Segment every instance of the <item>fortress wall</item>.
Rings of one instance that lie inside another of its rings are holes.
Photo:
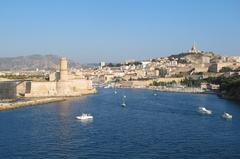
[[[67,63],[67,59],[65,58],[61,58],[60,61],[60,71],[50,75],[49,77],[50,81],[48,82],[19,81],[11,81],[1,82],[0,85],[0,98],[16,98],[17,96],[34,97],[51,97],[72,96],[80,96],[84,94],[89,94],[97,92],[95,91],[97,90],[92,87],[92,82],[91,80],[79,79],[73,79],[74,77],[73,75],[72,80],[69,80],[68,75]]]
[[[92,82],[89,80],[71,80],[67,81],[61,81],[57,82],[57,86],[56,89],[57,87],[58,96],[79,96],[83,94],[89,94],[86,92],[92,91],[94,90],[92,86]]]
[[[56,88],[58,97],[59,96],[71,96],[72,92],[71,94],[71,89],[73,89],[69,86],[71,86],[71,83],[68,81],[60,81],[56,83]]]
[[[78,79],[80,80],[74,80],[70,81],[75,85],[77,85],[78,88],[81,89],[93,89],[92,85],[92,81],[90,80],[82,79]]]
[[[9,99],[16,98],[17,94],[16,91],[16,87],[18,82],[14,81],[7,81],[3,82],[0,82],[0,99]]]
[[[41,97],[66,96],[80,96],[84,94],[94,93],[96,91],[92,86],[92,82],[89,80],[71,80],[67,81],[49,82],[31,82],[30,85],[30,93],[26,93],[29,88],[27,90],[26,85],[25,87],[25,93],[26,91],[25,97]],[[19,90],[21,90],[21,87],[19,87]]]
[[[25,96],[28,97],[43,97],[52,96],[56,96],[57,93],[56,88],[56,82],[31,82],[31,88],[30,93],[26,93]]]

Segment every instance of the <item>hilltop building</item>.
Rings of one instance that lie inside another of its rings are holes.
[[[188,53],[201,53],[201,51],[197,49],[195,42],[194,41],[192,47],[189,51],[188,49]]]
[[[101,68],[107,65],[106,64],[105,62],[104,62],[100,62],[100,66]]]

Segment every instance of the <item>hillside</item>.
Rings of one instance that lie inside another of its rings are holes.
[[[28,55],[30,56],[26,56],[12,57],[0,58],[0,71],[19,70],[30,70],[43,69],[47,70],[58,69],[59,59],[60,57],[56,55]],[[79,65],[78,63],[74,62],[71,60],[69,60],[69,67],[78,67]]]
[[[225,98],[231,99],[240,100],[240,76],[238,75],[236,76],[235,76],[228,78],[224,78],[220,80],[220,86],[221,96]]]
[[[217,62],[220,58],[219,56],[211,52],[203,52],[199,53],[182,53],[174,55],[169,56],[169,58],[174,58],[183,59],[187,60],[187,61],[192,63],[196,63],[198,64],[202,62],[202,57],[209,57],[211,62]]]

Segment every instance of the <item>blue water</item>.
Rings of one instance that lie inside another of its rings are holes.
[[[95,158],[111,159],[124,158],[133,158],[137,159],[144,158],[165,158],[190,158],[198,159],[209,158],[240,158],[240,104],[234,102],[221,99],[214,95],[170,93],[157,92],[157,96],[152,95],[155,92],[148,90],[139,90],[123,89],[119,90],[117,95],[114,94],[114,90],[109,89],[100,90],[94,95],[72,99],[64,102],[54,103],[0,112],[0,158],[25,158]],[[213,116],[205,116],[199,115],[196,111],[197,107],[203,105],[212,110]],[[91,113],[94,117],[93,121],[82,122],[75,119],[76,116],[84,113]],[[225,110],[233,115],[233,121],[225,121],[220,117]],[[126,101],[127,107],[125,108],[121,107],[121,96],[127,95]]]

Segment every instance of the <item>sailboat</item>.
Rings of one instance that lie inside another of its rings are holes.
[[[125,102],[126,96],[124,95],[122,99],[122,104],[121,105],[122,107],[126,107],[126,103]]]
[[[114,94],[117,94],[118,93],[116,89],[116,83],[115,81],[114,88]]]

